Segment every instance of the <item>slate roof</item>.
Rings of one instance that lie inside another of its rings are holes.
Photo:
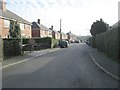
[[[52,30],[49,29],[45,26],[41,24],[36,23],[38,22],[33,22],[32,24],[32,28],[39,28],[43,30],[50,31]]]
[[[61,32],[62,36],[63,35],[67,35],[65,33]],[[59,32],[60,34],[60,31],[58,31]]]
[[[0,10],[0,16],[2,16],[4,18],[9,19],[18,20],[18,21],[23,23],[32,24],[21,17],[12,12],[8,10],[4,11]]]
[[[70,32],[66,33],[69,34],[71,36],[76,36],[76,35]]]

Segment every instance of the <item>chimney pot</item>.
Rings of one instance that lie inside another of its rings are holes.
[[[40,19],[38,19],[38,24],[40,24]]]

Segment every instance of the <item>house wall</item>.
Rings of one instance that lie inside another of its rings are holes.
[[[52,37],[52,31],[48,30],[46,30],[46,37]]]
[[[62,39],[67,39],[67,35],[66,34],[62,34]]]
[[[0,18],[0,34],[2,38],[7,38],[9,34],[9,28],[4,27],[4,19]],[[31,37],[31,25],[29,25],[25,24],[24,26],[24,30],[20,30],[22,31],[22,35],[25,35],[25,37]],[[28,28],[28,26],[29,26],[29,27]]]
[[[0,34],[2,38],[7,38],[7,37],[9,33],[9,28],[5,28],[4,25],[4,19],[0,18],[0,27],[1,31],[0,29]]]
[[[46,31],[42,29],[41,28],[40,33],[41,38],[46,37]]]
[[[52,37],[52,31],[48,31],[49,33],[48,37]]]
[[[38,28],[34,29],[32,29],[32,33],[31,31],[32,34],[32,37],[40,37],[40,29]]]
[[[3,23],[2,19],[0,17],[0,34],[2,38],[2,35]]]
[[[26,39],[27,38],[31,37],[31,25],[25,24],[24,25],[24,30],[21,30],[23,35],[25,35]]]
[[[55,39],[60,39],[60,33],[56,32],[55,33]]]
[[[52,31],[52,38],[56,39],[55,38],[55,33],[56,32]]]

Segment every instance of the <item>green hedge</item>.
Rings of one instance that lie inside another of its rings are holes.
[[[97,37],[90,37],[89,40],[89,45],[93,47],[94,48],[96,48],[96,43],[95,38]]]
[[[4,55],[4,59],[9,58],[13,56],[16,56],[21,54],[21,40],[23,45],[24,44],[27,44],[25,47],[24,46],[22,50],[25,51],[31,51],[31,45],[28,44],[28,43],[30,39],[33,39],[35,41],[36,45],[35,45],[33,50],[38,50],[50,48],[54,48],[57,47],[58,43],[58,40],[48,37],[44,38],[23,38],[22,40],[21,39],[3,39],[3,44],[4,48],[3,49]]]
[[[114,60],[118,60],[118,28],[117,28],[110,30],[105,33],[105,43],[104,41],[105,47],[105,51],[106,55],[113,59]]]
[[[39,47],[36,47],[35,51],[36,50],[38,49],[39,51],[41,49],[52,48],[56,47],[58,43],[58,40],[54,39],[50,37],[46,37],[44,38],[32,38],[36,43]],[[23,44],[28,44],[29,39],[23,38],[22,42],[23,40]]]
[[[3,39],[3,53],[4,59],[9,58],[13,56],[16,56],[21,54],[21,48],[20,43],[20,39]]]
[[[96,47],[99,51],[104,52],[105,52],[105,44],[104,43],[106,42],[105,37],[105,33],[100,33],[102,34],[97,34],[96,37],[95,41],[96,43]]]
[[[120,56],[118,58],[118,52],[119,50],[120,52],[120,48],[118,51],[118,42],[120,43],[120,38],[119,41],[118,40],[118,28],[116,28],[118,27],[114,28],[111,30],[107,30],[109,31],[99,34],[98,34],[94,37],[91,38],[93,39],[93,40],[89,42],[95,43],[92,45],[96,44],[95,45],[96,47],[99,51],[103,52],[109,57],[113,60],[118,61],[118,59]],[[95,37],[95,42],[94,42],[94,40]],[[120,32],[120,29],[119,30]],[[120,60],[119,61],[120,63]]]

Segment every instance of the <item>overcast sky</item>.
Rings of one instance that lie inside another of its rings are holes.
[[[110,25],[112,25],[118,21],[118,1],[120,0],[6,0],[7,4],[7,9],[8,9],[27,20],[31,22],[36,21],[37,21],[38,18],[41,19],[41,24],[42,24],[49,28],[52,24],[53,25],[55,30],[60,30],[60,17],[62,20],[62,30],[65,34],[66,33],[70,31],[75,34],[78,35],[90,35],[89,31],[92,23],[101,18],[107,23]]]

